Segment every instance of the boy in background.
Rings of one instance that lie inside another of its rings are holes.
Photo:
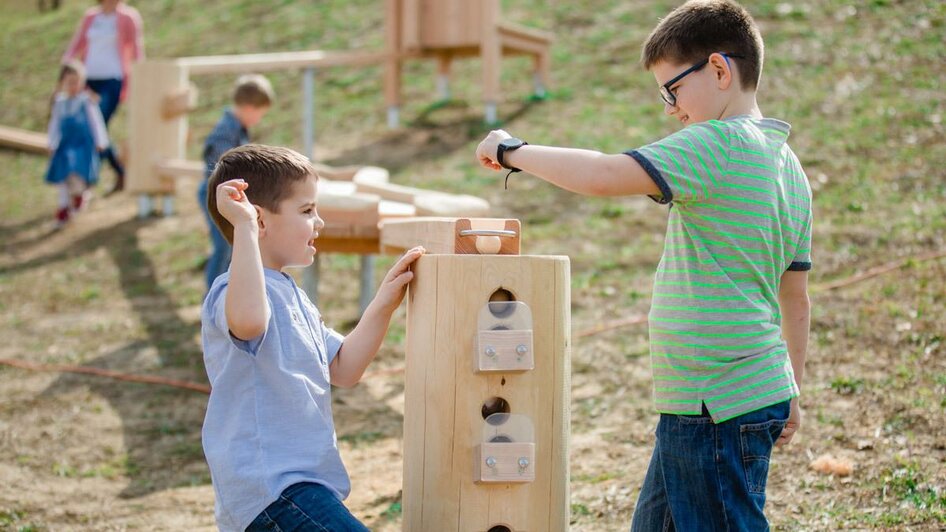
[[[226,271],[230,261],[231,248],[212,220],[207,209],[208,191],[208,181],[219,159],[226,151],[249,143],[249,129],[256,126],[269,110],[274,99],[274,92],[269,81],[263,75],[253,74],[241,76],[237,81],[232,95],[233,105],[225,109],[221,118],[206,139],[203,154],[205,166],[205,178],[198,188],[198,199],[208,225],[212,250],[205,267],[205,280],[208,291],[215,278]]]

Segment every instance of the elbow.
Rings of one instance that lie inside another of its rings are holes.
[[[331,384],[337,387],[346,389],[350,389],[355,387],[360,381],[360,376],[355,377],[351,376],[333,375],[331,380]]]
[[[227,324],[231,334],[241,340],[250,340],[259,337],[265,333],[268,320],[267,316],[247,316],[236,318],[228,318]]]

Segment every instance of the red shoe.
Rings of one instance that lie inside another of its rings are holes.
[[[56,216],[56,227],[61,228],[67,224],[70,218],[70,210],[66,207],[58,209]]]
[[[77,212],[82,210],[84,206],[88,204],[90,197],[90,191],[83,191],[82,193],[73,195],[72,198],[72,207],[73,211]]]

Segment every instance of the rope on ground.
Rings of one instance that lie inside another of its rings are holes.
[[[27,370],[39,371],[74,373],[105,377],[123,381],[162,385],[209,394],[211,389],[209,385],[154,376],[140,375],[123,373],[100,368],[58,364],[41,364],[9,359],[0,359],[0,364]]]
[[[904,268],[908,265],[935,260],[946,256],[946,250],[940,250],[926,253],[916,256],[904,258],[889,262],[869,269],[861,273],[845,278],[812,286],[812,291],[831,290],[848,286],[893,271]]]
[[[40,364],[8,359],[0,359],[0,364],[27,370],[76,373],[105,377],[124,381],[163,385],[209,394],[211,386],[203,384],[164,378],[163,377],[129,374],[98,368],[69,365],[51,364]],[[883,264],[854,275],[830,282],[814,285],[810,288],[814,292],[831,290],[844,287],[906,267],[907,265],[930,261],[946,257],[946,250],[940,250],[901,259]],[[577,332],[575,336],[581,338],[620,328],[647,322],[647,316],[631,316],[631,317],[605,322],[594,327]],[[404,371],[403,367],[389,369],[366,373],[363,378],[397,374]]]

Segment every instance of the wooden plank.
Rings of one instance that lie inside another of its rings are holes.
[[[159,178],[155,170],[156,164],[165,161],[184,159],[187,128],[186,114],[167,120],[162,117],[162,101],[165,96],[178,93],[188,87],[186,69],[172,61],[142,61],[134,64],[130,79],[129,116],[129,152],[126,187],[130,193],[169,194],[174,193],[174,179]]]
[[[437,323],[435,317],[437,313],[438,261],[430,255],[421,257],[412,267],[415,276],[407,290],[407,321],[412,325],[406,340],[404,421],[403,438],[403,454],[402,529],[406,531],[422,531],[423,518],[425,506],[424,491],[426,444],[427,386],[428,358],[435,348],[437,339]]]
[[[48,139],[46,134],[10,127],[0,126],[0,146],[4,146],[25,151],[44,154],[48,152]]]
[[[160,177],[173,179],[178,177],[195,178],[203,178],[205,171],[205,164],[199,161],[189,161],[181,159],[172,159],[158,162],[154,166],[154,172]]]
[[[519,38],[523,40],[527,40],[548,46],[554,41],[554,35],[548,32],[532,28],[509,22],[497,22],[497,28],[501,35]]]
[[[178,116],[196,110],[199,94],[197,87],[191,82],[188,87],[165,96],[162,101],[162,117],[166,120],[172,119]]]
[[[338,253],[361,254],[378,254],[380,250],[378,238],[363,237],[365,238],[346,236],[338,238],[322,233],[316,241],[315,245],[319,253]]]
[[[385,199],[415,205],[418,216],[458,216],[481,217],[487,215],[489,211],[489,203],[480,198],[467,195],[457,195],[383,182],[360,179],[355,181],[359,192],[375,194]]]
[[[549,257],[555,261],[555,273],[551,291],[554,295],[553,304],[553,319],[551,336],[557,339],[551,347],[551,361],[555,365],[552,403],[554,407],[551,435],[552,451],[551,457],[553,470],[559,472],[550,479],[549,522],[549,530],[568,530],[570,519],[570,467],[569,463],[570,441],[570,403],[572,340],[571,333],[570,262],[567,256]]]
[[[520,224],[518,220],[481,218],[413,218],[405,220],[387,220],[382,223],[382,249],[391,253],[398,253],[417,245],[423,245],[431,254],[492,254],[517,255],[520,250]],[[513,231],[516,236],[504,237],[461,236],[460,232],[466,230],[489,231]],[[494,249],[486,249],[491,237],[495,239]]]
[[[388,52],[328,52],[317,50],[307,51],[209,56],[199,56],[176,59],[177,64],[185,68],[192,74],[203,74],[257,72],[315,67],[319,68],[339,66],[364,66],[384,63],[389,57]]]

